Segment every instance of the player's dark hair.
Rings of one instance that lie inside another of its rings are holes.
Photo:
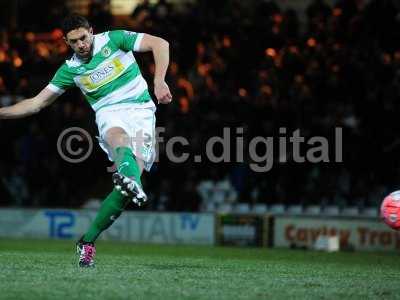
[[[74,30],[82,27],[87,29],[91,28],[90,24],[86,18],[80,15],[76,14],[72,14],[70,15],[69,15],[63,19],[61,27],[64,34],[65,35],[72,30]]]

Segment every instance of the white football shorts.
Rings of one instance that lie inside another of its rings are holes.
[[[127,133],[131,140],[130,147],[136,157],[144,161],[144,170],[149,171],[156,157],[155,142],[155,114],[156,108],[152,100],[143,104],[118,104],[100,109],[96,114],[96,121],[99,132],[99,143],[101,147],[107,154],[110,161],[114,161],[111,148],[107,143],[105,139],[107,130],[113,127],[120,127]]]

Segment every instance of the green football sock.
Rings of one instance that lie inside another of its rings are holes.
[[[123,196],[119,192],[114,189],[107,197],[102,203],[100,208],[97,214],[95,219],[90,226],[88,231],[83,237],[83,242],[94,242],[100,234],[102,232],[108,228],[121,214],[127,204],[129,203],[130,199]]]
[[[117,166],[118,172],[126,176],[130,177],[134,177],[139,184],[142,185],[141,182],[140,175],[140,170],[134,155],[129,147],[117,147],[115,150],[114,160]]]

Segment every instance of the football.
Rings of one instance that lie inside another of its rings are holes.
[[[396,230],[400,230],[400,190],[393,192],[386,197],[384,199],[381,205],[380,211],[381,217],[386,224],[392,228]]]

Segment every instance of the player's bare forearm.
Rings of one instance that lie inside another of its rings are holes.
[[[0,118],[3,119],[9,119],[20,118],[31,115],[38,112],[39,108],[34,100],[34,98],[30,99],[27,99],[16,104],[8,107],[0,108]]]
[[[145,33],[140,47],[141,51],[152,51],[154,58],[155,64],[154,87],[154,93],[159,103],[167,104],[171,102],[172,98],[169,88],[165,81],[165,78],[169,63],[169,43],[161,38],[146,34]]]
[[[37,96],[22,101],[14,105],[6,107],[0,108],[0,119],[12,119],[21,118],[32,115],[39,112],[40,110],[54,102],[58,95],[47,89],[43,89]]]
[[[165,40],[158,38],[160,39],[156,41],[156,45],[152,50],[153,54],[155,63],[155,67],[154,84],[156,84],[164,82],[169,63],[169,44]]]
[[[157,47],[153,47],[153,52],[155,63],[154,89],[155,94],[159,103],[166,104],[172,101],[172,97],[169,88],[165,81],[165,78],[169,63],[169,44],[165,40],[159,39]]]

